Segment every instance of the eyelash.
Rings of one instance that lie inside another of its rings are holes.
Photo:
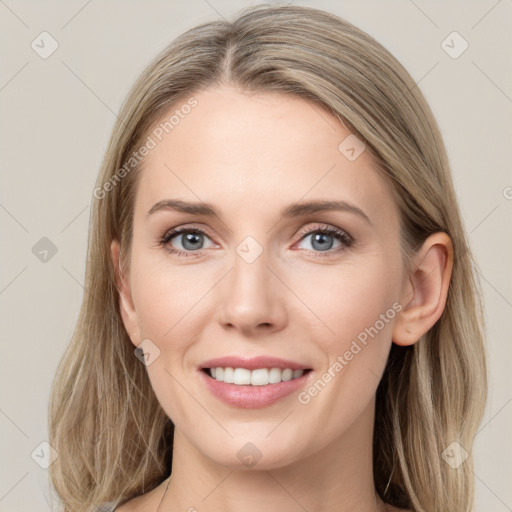
[[[318,258],[327,257],[351,247],[354,241],[352,237],[347,233],[339,229],[332,226],[324,226],[322,227],[316,226],[300,232],[296,237],[298,242],[310,235],[317,233],[333,235],[339,241],[344,245],[336,249],[331,249],[327,251],[318,251],[308,250],[308,252],[313,253],[313,257]],[[174,228],[168,231],[158,239],[158,246],[164,247],[171,253],[175,254],[180,257],[200,256],[204,250],[188,251],[181,251],[173,248],[168,244],[175,236],[185,233],[201,234],[211,238],[208,233],[198,228],[181,227],[179,228]]]

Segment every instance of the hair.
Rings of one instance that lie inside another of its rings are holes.
[[[483,308],[476,263],[469,247],[454,190],[446,151],[435,119],[418,86],[399,62],[381,45],[363,31],[331,13],[309,7],[263,5],[242,9],[233,21],[213,21],[196,26],[178,37],[153,60],[134,84],[119,113],[99,173],[92,206],[83,301],[73,336],[59,365],[52,388],[49,407],[49,441],[59,455],[50,467],[50,479],[67,512],[87,512],[107,501],[123,502],[154,489],[171,473],[174,426],[158,402],[143,364],[134,355],[134,348],[120,316],[118,291],[110,250],[112,239],[121,241],[121,268],[129,267],[134,201],[142,163],[131,160],[162,116],[208,86],[229,85],[250,92],[278,92],[302,98],[328,110],[365,143],[377,170],[385,177],[399,209],[402,252],[406,267],[427,237],[436,232],[447,232],[453,243],[453,268],[445,308],[437,323],[416,343],[406,348],[393,344],[377,393],[373,442],[373,471],[376,490],[385,503],[419,512],[447,510],[465,512],[473,509],[474,482],[472,452],[473,440],[482,417],[487,393]],[[468,453],[467,461],[452,469],[441,454],[454,441]]]

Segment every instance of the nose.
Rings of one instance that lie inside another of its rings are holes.
[[[219,302],[219,321],[225,330],[237,330],[245,336],[252,337],[262,334],[266,335],[283,329],[286,324],[287,318],[285,303],[286,297],[285,286],[278,277],[276,271],[269,268],[265,252],[263,252],[256,260],[249,263],[237,254],[235,254],[233,267],[223,281]]]

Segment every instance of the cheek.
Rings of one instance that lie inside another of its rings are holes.
[[[179,268],[175,265],[156,263],[147,258],[134,265],[135,271],[132,278],[132,293],[141,335],[158,340],[164,341],[172,337],[174,332],[178,331],[183,325],[187,324],[190,317],[196,315],[201,306],[200,301],[207,294],[211,284],[207,275],[202,275],[192,266]]]
[[[307,307],[305,318],[310,326],[316,330],[317,334],[316,340],[322,344],[327,353],[340,350],[359,334],[379,321],[377,327],[384,332],[390,331],[391,322],[386,322],[383,326],[379,320],[390,308],[392,309],[387,316],[393,319],[396,314],[392,307],[399,296],[400,277],[397,269],[393,269],[380,257],[375,256],[358,262],[354,261],[317,270],[311,279],[293,277],[293,289]],[[302,316],[305,308],[299,304],[298,308],[302,308]]]
[[[374,395],[383,372],[391,345],[391,336],[394,320],[401,306],[398,302],[400,286],[400,266],[392,268],[382,255],[375,255],[337,268],[332,266],[329,273],[315,273],[314,288],[305,285],[297,292],[321,321],[311,321],[309,314],[305,322],[304,329],[324,355],[324,362],[318,372],[317,379],[299,398],[300,403],[315,409],[315,414],[321,417],[329,435],[335,436],[341,426],[347,427],[352,420],[360,415]]]
[[[318,379],[301,397],[301,403],[314,408],[331,435],[335,436],[341,426],[346,426],[360,414],[374,395],[384,369],[391,344],[391,334],[394,321],[401,306],[398,302],[400,286],[400,266],[391,267],[382,255],[366,258],[364,263],[354,263],[315,280],[315,284],[327,291],[320,300],[317,287],[315,293],[310,293],[309,298],[318,315],[323,322],[311,336],[317,340],[317,344],[327,356],[325,364],[318,373]]]
[[[203,414],[198,405],[184,389],[187,376],[186,371],[187,351],[201,335],[202,323],[198,318],[202,304],[201,299],[208,291],[208,281],[205,276],[199,277],[192,267],[178,269],[162,262],[140,257],[139,261],[134,259],[132,267],[132,292],[141,339],[151,341],[150,345],[158,356],[146,368],[155,395],[168,417],[176,424],[182,425],[190,422],[201,423]]]

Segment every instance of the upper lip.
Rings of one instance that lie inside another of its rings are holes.
[[[273,368],[299,370],[304,370],[309,369],[309,367],[296,362],[270,356],[262,355],[257,357],[247,358],[243,358],[239,356],[227,356],[208,360],[200,364],[200,369],[221,367],[244,368],[250,370],[265,368]]]

